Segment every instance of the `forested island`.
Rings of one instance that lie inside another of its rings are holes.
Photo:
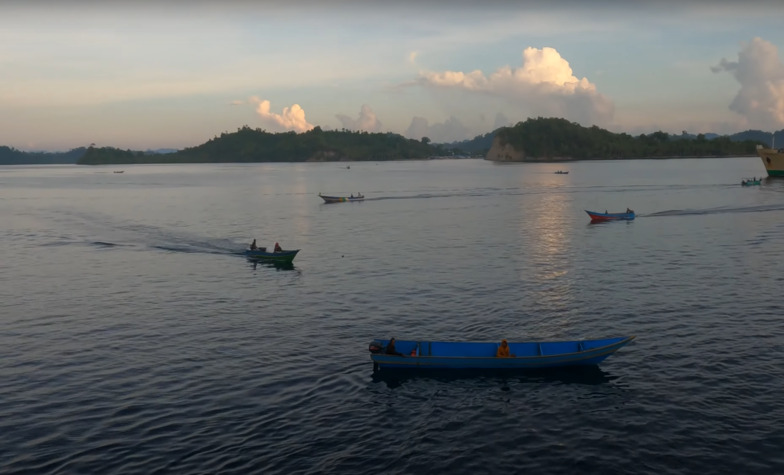
[[[24,152],[8,146],[0,146],[0,165],[16,165],[39,164],[72,164],[77,162],[85,153],[87,149],[84,147],[73,149],[67,152]]]
[[[86,165],[173,163],[283,162],[416,160],[438,157],[460,157],[479,156],[496,161],[547,161],[611,159],[703,157],[754,156],[757,144],[769,145],[771,133],[755,130],[729,135],[702,134],[692,135],[685,132],[677,136],[660,131],[634,136],[624,133],[614,133],[595,126],[587,127],[559,118],[539,118],[520,122],[511,127],[503,127],[470,140],[445,144],[433,144],[429,138],[409,139],[394,133],[373,133],[345,130],[323,130],[319,127],[303,133],[288,132],[274,133],[245,126],[232,133],[225,132],[201,145],[167,153],[127,150],[111,147],[83,147],[60,153],[36,152],[22,152],[13,148],[0,146],[0,164],[33,164],[74,163]],[[778,131],[775,138],[784,141],[784,131]]]
[[[490,161],[545,161],[646,158],[702,157],[753,156],[760,139],[719,136],[709,139],[703,133],[693,137],[684,132],[681,136],[671,135],[660,131],[635,137],[624,133],[617,134],[595,126],[587,127],[558,118],[538,118],[519,123],[512,127],[506,127],[496,130],[493,144],[486,157]]]
[[[163,155],[121,150],[113,148],[100,148],[90,147],[77,163],[91,165],[102,164],[166,163],[281,162],[371,161],[425,159],[442,153],[440,147],[431,144],[429,139],[413,140],[394,133],[375,133],[347,131],[325,131],[318,127],[303,133],[288,132],[284,133],[273,133],[245,126],[232,133],[224,133],[201,145]]]

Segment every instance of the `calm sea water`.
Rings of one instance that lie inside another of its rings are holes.
[[[784,284],[784,180],[765,179],[760,187],[740,187],[740,179],[765,173],[757,158],[500,165],[480,160],[339,164],[172,165],[109,167],[48,166],[0,167],[2,268],[0,288],[0,473],[403,473],[781,473],[784,469],[784,326],[780,298]],[[594,369],[515,374],[425,374],[373,373],[366,345],[374,338],[462,340],[549,340],[633,335],[638,339]],[[260,245],[302,249],[290,271],[251,264],[239,253],[255,237]],[[591,225],[584,209],[622,211],[628,206],[639,214],[634,222]],[[365,193],[365,203],[322,204],[318,194]]]

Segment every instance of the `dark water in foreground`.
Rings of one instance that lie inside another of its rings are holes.
[[[2,473],[776,473],[784,473],[784,327],[780,302],[784,273],[784,180],[765,179],[760,187],[741,188],[740,179],[764,173],[757,158],[501,165],[476,160],[403,163],[311,164],[133,166],[116,175],[113,168],[64,166],[0,167],[2,269],[0,281],[0,469]],[[527,373],[373,373],[366,347],[372,338],[483,340],[573,339],[632,335],[638,338],[598,367],[574,371]],[[291,271],[252,265],[237,253],[255,236],[261,245],[302,249]],[[623,211],[629,205],[640,215],[634,222],[589,225],[584,209]],[[316,193],[365,193],[367,202],[323,205]]]

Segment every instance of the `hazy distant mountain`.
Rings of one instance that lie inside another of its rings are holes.
[[[470,154],[485,154],[491,147],[497,130],[485,134],[477,136],[472,139],[468,140],[440,144],[444,148],[459,151]]]
[[[737,133],[730,136],[731,140],[736,141],[751,140],[762,143],[765,147],[771,147],[774,141],[780,149],[784,144],[784,130],[777,131],[775,134],[758,130],[748,130],[748,131]]]

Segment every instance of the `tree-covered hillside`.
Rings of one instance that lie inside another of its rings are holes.
[[[576,160],[595,159],[678,157],[712,157],[754,155],[758,142],[753,140],[734,141],[728,136],[720,136],[709,141],[702,133],[692,139],[669,135],[660,131],[635,137],[625,133],[617,134],[595,126],[587,127],[559,118],[540,118],[520,122],[512,127],[498,129],[496,137],[502,145],[511,145],[515,150],[522,151],[527,158],[542,160],[572,159]]]
[[[47,164],[75,164],[84,154],[86,149],[83,147],[74,149],[67,152],[24,152],[8,146],[0,146],[0,165]]]
[[[294,162],[317,161],[365,161],[422,159],[442,153],[440,148],[430,144],[426,137],[419,140],[407,139],[397,134],[344,131],[324,131],[319,127],[303,133],[288,132],[284,133],[270,133],[260,129],[252,129],[246,126],[232,133],[224,133],[201,145],[165,155],[120,150],[115,148],[89,148],[79,164],[177,163],[246,162]]]

